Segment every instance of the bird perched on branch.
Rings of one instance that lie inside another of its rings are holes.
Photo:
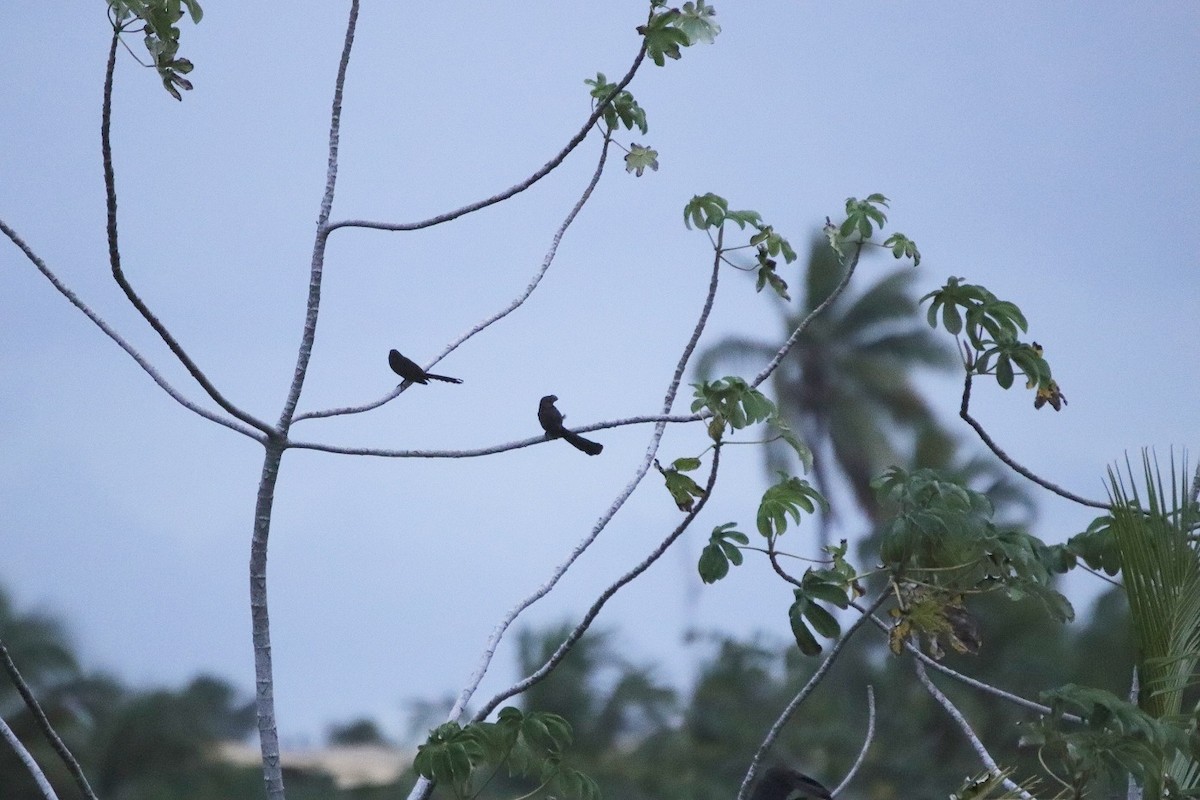
[[[426,372],[417,364],[393,348],[389,353],[389,364],[392,370],[404,380],[414,383],[427,384],[431,379],[450,383],[461,384],[461,379]]]
[[[771,767],[764,774],[751,796],[750,800],[832,800],[832,795],[822,784],[800,772],[782,767]]]
[[[547,395],[540,400],[538,411],[538,419],[548,438],[562,438],[577,449],[593,456],[599,454],[603,448],[602,444],[585,438],[569,430],[564,427],[564,415],[556,408],[554,404],[558,397],[554,395]]]

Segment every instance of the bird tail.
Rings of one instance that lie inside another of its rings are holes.
[[[446,376],[429,373],[425,373],[427,378],[450,383],[459,384],[464,383],[462,379]]]
[[[599,454],[603,449],[603,445],[599,443],[585,438],[569,430],[564,429],[561,436],[569,443],[577,449],[582,451],[589,455],[593,456]]]

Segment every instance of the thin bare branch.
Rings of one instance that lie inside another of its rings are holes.
[[[315,442],[289,440],[286,447],[312,450],[337,454],[394,458],[469,458],[490,455],[544,443],[550,441],[543,435],[477,448],[458,450],[425,450],[415,449],[401,450],[333,445]],[[637,424],[653,422],[661,425],[693,422],[706,418],[707,414],[692,414],[684,415],[656,414],[631,417],[579,426],[572,425],[570,430],[580,433]]]
[[[170,332],[137,294],[122,270],[117,228],[117,202],[111,143],[111,126],[113,83],[117,50],[121,31],[114,30],[107,63],[103,90],[101,140],[103,167],[106,196],[108,251],[111,269],[114,278],[130,302],[158,334],[171,351],[211,398],[230,415],[270,436],[273,429],[270,425],[240,409],[223,396],[189,356]]]
[[[855,761],[844,778],[831,792],[834,797],[838,796],[853,780],[864,761],[874,736],[875,731],[876,707],[873,686],[868,685],[867,689],[868,707],[868,725],[863,744]]]
[[[646,45],[644,40],[629,70],[604,100],[598,104],[578,131],[561,151],[542,167],[523,181],[490,197],[424,220],[410,223],[391,223],[363,220],[343,220],[328,225],[324,230],[327,235],[342,227],[353,227],[389,231],[411,231],[430,227],[450,221],[503,201],[529,188],[559,166],[574,149],[583,141],[615,97],[632,81],[646,54]]]
[[[720,457],[720,445],[714,447],[712,467],[705,485],[703,494],[673,531],[644,559],[604,590],[577,625],[563,641],[543,666],[511,687],[499,693],[481,707],[471,720],[478,722],[485,719],[499,704],[516,695],[522,693],[548,676],[569,652],[588,629],[609,599],[625,586],[643,573],[664,554],[669,547],[684,533],[704,507],[711,496],[717,475]]]
[[[54,729],[30,688],[24,679],[2,640],[0,640],[0,658],[5,670],[33,717],[39,729],[68,769],[84,797],[90,800],[97,800],[78,762]]]
[[[552,264],[563,236],[591,196],[603,172],[611,139],[605,136],[598,163],[586,188],[557,230],[540,267],[523,291],[505,307],[473,327],[446,346],[440,354],[422,368],[427,371],[469,339],[511,313],[523,304],[538,286]],[[394,399],[407,388],[407,384],[401,383],[381,399],[364,405],[309,412],[296,415],[295,421],[366,412],[382,406]]]
[[[55,792],[36,761],[4,720],[0,717],[0,738],[7,742],[14,751],[18,758],[30,773],[36,784],[41,795],[48,800],[58,800]]]
[[[320,204],[310,270],[310,281],[305,320],[292,382],[279,421],[279,429],[286,431],[291,425],[304,383],[315,337],[320,305],[324,259],[329,231],[327,225],[331,212],[336,187],[342,106],[345,81],[352,49],[359,10],[359,0],[352,0],[343,46],[335,82],[329,129],[326,183]]]
[[[846,630],[834,645],[824,660],[805,685],[788,704],[771,727],[751,760],[737,796],[737,800],[746,800],[760,764],[781,733],[783,729],[802,704],[821,682],[845,646],[871,614],[890,596],[890,592],[884,591],[870,604],[868,613],[861,616]]]
[[[960,410],[960,417],[972,427],[987,447],[1004,463],[1019,474],[1057,495],[1085,506],[1106,510],[1110,508],[1110,504],[1087,499],[1038,476],[1015,461],[1002,449],[994,441],[979,422],[969,414],[969,404],[972,387],[972,374],[968,368],[965,376],[964,388]]]
[[[1,219],[0,229],[25,255],[61,295],[84,314],[106,335],[131,357],[151,379],[173,399],[181,405],[200,416],[258,441],[266,439],[263,433],[200,406],[173,387],[139,352],[52,272],[46,264],[16,232]]]
[[[784,344],[779,349],[769,363],[758,373],[750,384],[752,388],[756,388],[760,385],[772,374],[814,319],[828,308],[846,289],[854,273],[860,258],[864,242],[858,242],[855,246],[853,251],[845,263],[847,267],[845,275],[828,297],[814,308],[797,326]]]
[[[930,694],[946,711],[958,725],[989,772],[994,776],[1002,776],[1003,772],[958,709],[932,682],[926,672],[922,661],[916,659],[914,666],[919,680]],[[1018,794],[1025,800],[1035,800],[1032,795],[1022,789],[1018,784],[1007,777],[1002,777],[1002,784],[1010,791]]]
[[[923,663],[949,677],[973,688],[985,693],[1040,714],[1051,714],[1052,708],[1012,693],[958,672],[933,659],[924,653],[910,641],[905,641],[904,646],[907,651]],[[889,623],[872,614],[872,623],[887,635],[890,631]],[[1083,718],[1069,713],[1062,713],[1062,719],[1080,724]],[[857,603],[851,603],[855,609],[865,613],[865,608]]]

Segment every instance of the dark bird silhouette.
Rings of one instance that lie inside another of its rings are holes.
[[[750,800],[833,800],[829,790],[815,780],[797,771],[781,767],[771,767],[764,774],[751,796]]]
[[[430,379],[451,383],[460,384],[464,381],[460,379],[426,372],[417,364],[393,348],[389,353],[389,364],[392,370],[404,380],[427,385]]]
[[[569,430],[564,427],[564,415],[553,405],[558,398],[554,395],[547,395],[540,400],[538,411],[538,419],[548,438],[562,438],[579,450],[593,456],[599,454],[603,448],[602,444],[585,438]]]

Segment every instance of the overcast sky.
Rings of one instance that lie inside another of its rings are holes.
[[[489,446],[537,434],[536,401],[551,392],[574,424],[655,412],[704,298],[711,255],[705,235],[683,229],[680,210],[693,194],[713,191],[762,214],[801,249],[812,231],[850,196],[881,192],[892,198],[891,225],[919,243],[921,293],[957,274],[1021,305],[1071,404],[1061,413],[1033,410],[1028,393],[980,383],[973,409],[999,442],[1029,468],[1079,493],[1102,499],[1105,466],[1144,446],[1197,448],[1200,171],[1200,6],[1193,3],[716,3],[722,35],[661,69],[647,63],[630,88],[647,113],[651,132],[618,138],[657,148],[662,169],[638,179],[623,173],[619,151],[531,302],[438,365],[464,384],[418,387],[369,415],[296,424],[295,437],[343,445],[445,449]],[[177,684],[204,670],[253,689],[246,567],[261,447],[176,405],[5,241],[0,254],[0,579],[21,606],[63,616],[85,661],[136,683]],[[501,613],[540,584],[609,506],[645,454],[649,425],[597,432],[605,453],[589,459],[560,441],[470,460],[396,460],[289,451],[277,489],[269,570],[279,721],[285,743],[317,738],[328,723],[367,714],[399,732],[406,700],[457,692]],[[182,54],[195,62],[194,89],[178,104],[127,53],[120,54],[113,124],[124,262],[129,279],[226,396],[261,418],[276,420],[294,367],[325,162],[331,92],[348,6],[322,2],[282,15],[273,4],[208,4],[200,26],[183,23]],[[578,128],[590,109],[585,77],[624,74],[637,50],[643,2],[567,3],[510,4],[364,3],[347,82],[335,217],[414,221],[498,192],[539,168]],[[394,346],[421,363],[523,290],[596,164],[595,135],[542,183],[502,205],[418,234],[341,230],[330,238],[318,335],[301,411],[375,401],[396,385],[385,355]],[[68,11],[41,3],[0,3],[0,215],[94,308],[193,399],[203,395],[120,293],[107,270],[98,126],[108,29],[102,2]],[[614,600],[601,618],[635,661],[661,663],[663,677],[681,681],[698,652],[681,641],[689,626],[787,638],[788,589],[754,558],[719,585],[700,589],[694,561],[711,527],[735,519],[748,531],[765,478],[751,448],[729,449],[717,494],[682,545]],[[654,473],[575,568],[522,622],[574,620],[600,589],[647,553],[680,517]],[[779,335],[778,302],[727,270],[706,338]],[[1085,527],[1093,512],[1044,496],[1035,533],[1056,543]],[[956,414],[958,380],[928,378],[932,404],[974,446]],[[660,452],[664,461],[704,449],[702,429],[671,429]],[[511,682],[512,647],[503,645],[480,699]],[[896,267],[883,257],[864,261],[858,286]]]

